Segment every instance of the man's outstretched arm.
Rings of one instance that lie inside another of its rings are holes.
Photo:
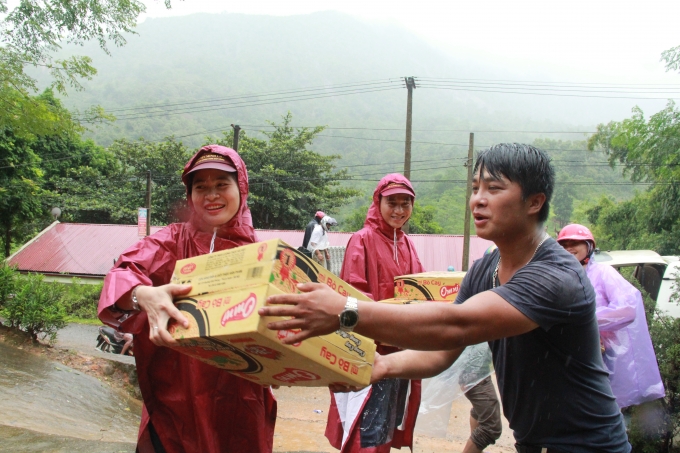
[[[428,351],[452,350],[469,345],[522,334],[534,329],[539,326],[494,292],[486,291],[470,298],[461,305],[434,303],[399,305],[359,301],[359,322],[354,331],[367,337],[405,349]],[[299,333],[283,340],[288,345],[310,337],[328,334],[339,329],[338,315],[344,308],[347,299],[325,285],[309,283],[298,286],[303,294],[286,294],[271,296],[268,300],[269,306],[259,309],[260,316],[280,316],[293,318],[269,323],[268,328],[274,330],[302,329]]]

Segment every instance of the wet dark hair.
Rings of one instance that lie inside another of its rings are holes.
[[[474,173],[486,171],[491,176],[498,179],[504,177],[511,181],[519,184],[522,190],[522,197],[525,201],[529,196],[540,193],[545,194],[546,200],[539,212],[538,218],[539,222],[544,222],[548,219],[551,200],[555,183],[555,171],[547,154],[543,151],[530,145],[501,143],[481,152],[478,156],[474,168]]]

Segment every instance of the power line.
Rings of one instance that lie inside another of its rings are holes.
[[[508,84],[533,85],[540,84],[546,86],[569,86],[610,88],[615,87],[621,88],[624,87],[658,87],[659,89],[666,88],[680,88],[680,84],[621,84],[611,83],[589,82],[560,82],[538,81],[525,81],[502,79],[476,79],[454,78],[418,77],[417,77],[417,80],[423,81],[444,82],[476,83],[501,84]]]
[[[676,99],[679,97],[650,97],[628,96],[610,96],[596,95],[574,94],[564,94],[549,92],[533,92],[541,89],[537,89],[533,91],[511,91],[500,89],[471,88],[463,86],[457,87],[453,86],[450,87],[446,86],[422,84],[418,84],[419,88],[426,88],[443,90],[458,91],[482,92],[491,93],[516,94],[549,96],[570,97],[593,98],[616,99],[658,100]],[[521,88],[513,88],[517,90]]]
[[[159,108],[164,108],[174,106],[180,106],[204,103],[218,102],[230,100],[257,97],[270,96],[274,96],[286,94],[307,92],[312,91],[326,91],[330,89],[336,89],[354,87],[367,87],[373,85],[383,85],[387,83],[391,83],[400,82],[400,80],[394,79],[382,79],[359,82],[355,82],[329,86],[319,86],[304,88],[274,91],[261,93],[250,93],[230,96],[219,98],[208,98],[200,100],[172,103],[173,104],[162,103],[142,105],[142,106],[113,109],[108,109],[107,112],[117,112]]]
[[[119,120],[124,120],[146,118],[192,113],[197,113],[241,107],[249,107],[282,103],[311,100],[324,98],[357,94],[363,94],[400,89],[402,87],[392,84],[388,84],[381,87],[353,88],[338,90],[328,93],[311,94],[280,97],[269,99],[224,103],[218,105],[202,107],[193,107],[169,109],[159,112],[147,112],[133,113],[121,115],[116,118]]]

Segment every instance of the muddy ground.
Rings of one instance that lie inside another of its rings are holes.
[[[90,376],[120,391],[139,399],[133,362],[130,358],[101,353],[95,350],[96,326],[85,326],[72,324],[60,332],[60,337],[55,347],[34,343],[24,335],[19,334],[4,327],[0,327],[0,341],[30,353],[61,364]],[[274,391],[279,403],[274,445],[274,452],[334,452],[323,435],[325,427],[330,397],[327,388],[294,388],[283,387]],[[461,451],[469,434],[469,402],[464,398],[458,398],[453,405],[446,438],[435,438],[416,433],[414,452],[421,453],[433,453]],[[504,433],[496,444],[485,449],[488,453],[514,452],[512,435],[504,419]],[[134,435],[129,439],[119,439],[120,441],[135,442]]]

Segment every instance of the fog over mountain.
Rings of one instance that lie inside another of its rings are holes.
[[[206,136],[218,136],[232,124],[240,124],[247,135],[261,137],[269,121],[278,122],[290,110],[295,126],[329,125],[312,146],[321,153],[342,155],[339,166],[382,164],[374,167],[351,169],[368,193],[381,173],[403,170],[404,129],[407,91],[402,77],[416,76],[416,88],[413,98],[413,180],[434,204],[459,202],[465,187],[459,184],[453,189],[425,182],[435,177],[462,180],[467,175],[461,159],[467,154],[469,132],[475,132],[476,149],[501,141],[532,142],[537,139],[586,140],[585,131],[594,131],[597,124],[627,117],[636,103],[657,111],[666,101],[572,97],[579,89],[551,86],[545,82],[568,82],[525,64],[513,65],[467,56],[448,55],[398,25],[370,22],[333,11],[294,16],[268,16],[200,13],[186,16],[146,19],[124,47],[111,49],[111,56],[106,55],[93,44],[80,48],[69,48],[64,51],[91,56],[99,74],[84,84],[85,91],[71,92],[65,100],[67,106],[82,109],[97,103],[119,119],[112,124],[95,128],[88,134],[103,146],[118,138],[159,140],[172,135],[194,147],[204,142]],[[526,91],[526,86],[506,84],[499,88],[487,81],[539,81],[532,86],[565,96],[546,96],[506,93]],[[619,174],[605,167],[597,172],[620,182]],[[615,188],[617,198],[632,193],[628,188]],[[448,202],[441,199],[448,188],[456,192]],[[583,151],[571,152],[575,160],[585,160]],[[606,192],[604,186],[589,190],[596,195]],[[443,211],[438,220],[451,226]]]

